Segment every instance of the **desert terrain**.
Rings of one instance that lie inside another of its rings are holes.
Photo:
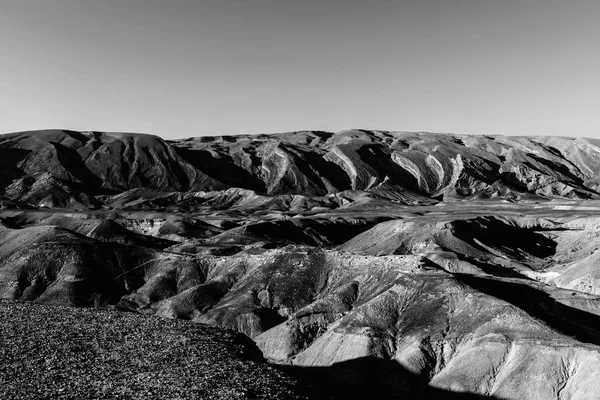
[[[51,130],[0,134],[0,398],[251,398],[502,399],[598,399],[600,390],[600,142],[586,138],[464,135],[356,130],[337,132],[304,131],[278,134],[201,137],[166,141],[154,135]]]

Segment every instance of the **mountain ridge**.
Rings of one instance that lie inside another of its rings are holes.
[[[34,206],[64,207],[74,204],[91,208],[103,206],[102,195],[113,195],[140,188],[158,192],[216,192],[234,188],[246,189],[265,196],[297,195],[321,197],[349,191],[359,191],[367,195],[395,193],[408,198],[399,202],[414,204],[412,198],[421,198],[434,203],[443,200],[498,198],[510,200],[537,200],[557,198],[582,199],[599,199],[600,180],[594,172],[600,167],[600,148],[594,139],[577,138],[470,135],[354,130],[336,132],[310,131],[254,135],[220,136],[165,140],[156,135],[108,132],[83,132],[56,130],[18,132],[0,135],[0,167],[0,187],[8,199]]]
[[[141,134],[53,131],[0,135],[0,299],[69,307],[102,308],[182,320],[232,329],[249,336],[268,360],[334,398],[413,398],[592,399],[598,391],[597,366],[600,356],[600,230],[600,149],[593,139],[448,135],[355,130],[335,133],[305,131],[272,135],[194,138],[172,141]]]

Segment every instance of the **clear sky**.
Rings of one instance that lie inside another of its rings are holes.
[[[48,128],[156,133],[167,138],[240,133],[265,133],[308,129],[337,130],[354,128],[467,133],[554,135],[600,137],[600,1],[556,0],[61,0],[0,0],[0,132]]]

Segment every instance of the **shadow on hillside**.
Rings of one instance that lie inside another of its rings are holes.
[[[431,387],[428,383],[430,377],[416,374],[409,371],[397,362],[373,357],[365,357],[335,364],[327,367],[276,366],[313,388],[317,392],[323,394],[325,398],[336,399],[380,399],[384,400],[401,399],[415,399],[480,400],[496,398],[473,393],[458,392]],[[561,303],[544,291],[526,283],[513,280],[490,278],[467,274],[454,274],[459,281],[481,292],[503,300],[519,308],[535,318],[542,321],[557,331],[582,342],[600,345],[600,316]]]
[[[518,282],[487,278],[468,274],[453,274],[459,281],[481,292],[503,300],[523,310],[533,317],[543,321],[557,331],[583,342],[600,345],[600,316],[564,304],[551,297],[548,293],[527,284]]]
[[[511,225],[496,217],[490,216],[473,218],[472,219],[452,221],[450,225],[454,236],[468,243],[472,246],[484,252],[490,251],[478,243],[481,243],[486,246],[507,255],[513,260],[522,261],[532,258],[544,259],[556,254],[557,243],[546,236],[538,232],[545,230],[541,228],[533,229],[520,227]]]
[[[493,276],[500,277],[517,278],[527,280],[534,280],[510,268],[503,266],[494,264],[490,262],[481,261],[474,258],[459,253],[455,253],[458,259],[467,263],[471,264],[475,266],[485,273]]]
[[[239,187],[261,192],[266,192],[266,185],[261,180],[242,168],[238,166],[228,157],[224,156],[217,158],[210,152],[206,150],[198,150],[181,147],[175,147],[175,151],[195,168],[199,170],[212,178],[224,183],[229,187]]]
[[[61,166],[67,171],[77,178],[81,183],[81,189],[91,191],[96,194],[109,194],[113,191],[102,189],[103,180],[92,173],[82,158],[75,149],[56,143],[52,143],[56,151],[56,156]],[[72,184],[74,186],[78,186],[80,185]]]
[[[22,169],[18,167],[19,163],[25,159],[31,152],[30,150],[0,147],[0,187],[8,185],[13,181],[24,176],[26,174]]]
[[[442,400],[472,400],[495,399],[499,398],[470,393],[458,392],[430,387],[426,378],[413,373],[409,371],[396,361],[382,359],[374,357],[365,357],[334,364],[328,367],[307,367],[283,365],[274,366],[311,387],[314,391],[320,393],[324,398],[349,400],[360,399],[389,400],[398,399],[409,400],[425,399]]]

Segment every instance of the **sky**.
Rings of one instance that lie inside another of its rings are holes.
[[[519,135],[600,136],[600,1],[510,0],[45,0],[0,0],[0,132],[53,128],[152,133],[166,138],[245,133],[266,133],[314,129],[323,130],[366,129]]]

